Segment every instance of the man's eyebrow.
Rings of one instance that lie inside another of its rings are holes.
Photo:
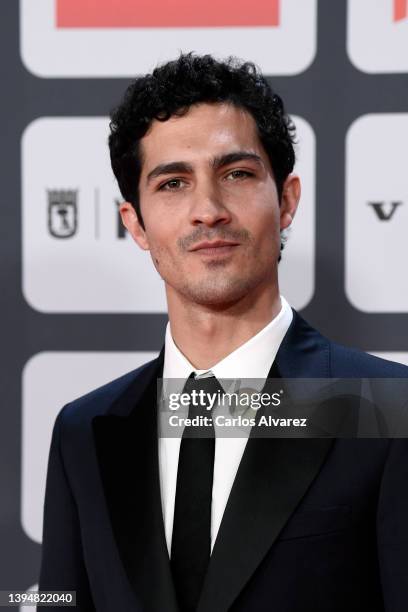
[[[253,161],[259,164],[264,165],[262,158],[258,155],[254,153],[246,151],[237,151],[214,157],[211,162],[211,166],[216,169],[236,162],[248,160]],[[147,174],[146,181],[147,185],[152,179],[165,175],[168,175],[176,173],[193,173],[193,167],[189,163],[181,161],[175,161],[166,163],[160,164]]]
[[[146,182],[149,183],[153,179],[163,175],[167,175],[177,173],[191,173],[193,170],[192,166],[186,162],[180,161],[173,161],[175,162],[164,163],[157,166],[147,175]]]
[[[220,156],[215,157],[212,162],[212,166],[217,169],[219,168],[236,162],[248,160],[257,162],[259,164],[264,165],[262,158],[258,155],[254,153],[246,151],[236,151]]]

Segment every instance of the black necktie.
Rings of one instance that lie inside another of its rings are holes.
[[[185,426],[180,446],[171,551],[171,567],[178,600],[181,612],[195,612],[198,603],[211,552],[211,505],[215,447],[215,433],[207,400],[195,407],[190,400],[188,418],[207,417],[208,426]],[[223,392],[215,376],[195,380],[192,373],[185,386],[184,391],[194,397],[193,391],[209,394]]]

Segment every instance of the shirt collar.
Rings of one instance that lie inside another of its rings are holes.
[[[266,379],[280,345],[292,321],[293,313],[287,301],[281,295],[281,309],[277,316],[256,334],[246,342],[209,369],[217,379]],[[176,345],[171,334],[170,322],[166,327],[163,378],[174,378],[186,380],[193,370],[199,374],[206,372],[205,370],[196,370]]]

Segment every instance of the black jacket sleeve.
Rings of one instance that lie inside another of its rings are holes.
[[[76,505],[64,466],[61,450],[61,434],[63,410],[56,419],[53,431],[48,466],[44,511],[42,559],[39,584],[39,591],[76,591],[77,610],[91,612],[95,610],[92,598],[86,569],[83,557],[79,519]],[[37,609],[61,611],[61,607],[38,606]]]
[[[393,439],[390,444],[390,448],[382,479],[377,519],[378,554],[379,558],[385,610],[389,612],[405,612],[408,608],[408,439]]]

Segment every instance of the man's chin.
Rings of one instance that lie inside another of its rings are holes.
[[[207,285],[204,282],[199,285],[185,285],[182,290],[183,296],[189,301],[196,304],[219,310],[228,308],[242,301],[250,292],[253,287],[253,283],[252,279],[247,281],[243,280],[242,277],[233,282],[231,282],[227,285],[216,286],[212,283]]]

